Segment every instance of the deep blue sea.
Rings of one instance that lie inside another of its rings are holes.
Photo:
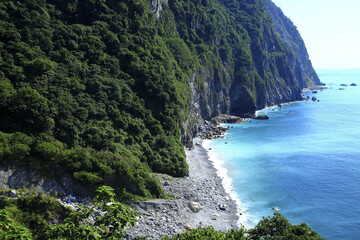
[[[314,93],[304,93],[304,96],[316,96],[321,102],[293,102],[280,108],[266,109],[259,112],[268,114],[270,120],[254,120],[241,124],[228,124],[232,127],[228,132],[224,139],[219,139],[206,143],[206,147],[211,147],[210,155],[218,165],[222,165],[231,181],[234,195],[239,199],[239,205],[242,210],[247,210],[246,216],[248,221],[246,225],[255,225],[263,216],[272,215],[275,207],[294,224],[305,222],[313,229],[329,240],[346,239],[352,240],[360,238],[360,70],[326,70],[317,70],[317,72],[322,82],[326,83],[328,89]],[[356,83],[356,87],[343,87],[339,84],[349,84]]]

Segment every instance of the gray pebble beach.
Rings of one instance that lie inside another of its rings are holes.
[[[193,150],[186,150],[186,159],[189,166],[189,177],[175,178],[161,174],[156,175],[159,179],[170,199],[159,199],[133,203],[132,209],[139,211],[139,217],[135,226],[127,231],[126,239],[133,239],[137,236],[145,236],[149,239],[160,239],[162,235],[173,235],[199,227],[206,227],[211,225],[217,230],[226,231],[233,228],[239,228],[238,221],[240,212],[236,203],[228,194],[223,187],[221,178],[217,175],[217,171],[210,160],[207,151],[202,145],[202,140],[195,137]]]

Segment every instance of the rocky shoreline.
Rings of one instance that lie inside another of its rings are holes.
[[[206,138],[208,132],[215,132],[211,139],[221,136],[227,128],[219,127],[215,121],[205,123],[199,132],[199,136],[193,139],[191,146],[186,148],[186,159],[189,166],[189,177],[175,178],[162,174],[155,175],[160,181],[163,186],[165,191],[171,199],[160,199],[138,202],[133,203],[132,208],[140,213],[136,225],[132,228],[127,230],[127,235],[124,239],[135,239],[136,236],[141,237],[148,237],[148,239],[160,239],[162,235],[175,235],[194,228],[212,226],[217,230],[226,231],[235,228],[239,228],[238,223],[240,211],[235,201],[226,192],[222,184],[222,179],[218,176],[217,171],[210,160],[206,149],[202,145],[202,137]]]

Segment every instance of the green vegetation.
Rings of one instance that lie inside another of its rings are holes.
[[[47,237],[46,231],[50,229],[51,223],[55,223],[62,220],[70,214],[70,210],[62,206],[57,199],[48,195],[37,193],[34,191],[20,190],[17,198],[1,198],[0,203],[0,217],[1,215],[0,227],[2,230],[11,229],[11,232],[1,231],[5,237],[0,239],[46,239]]]
[[[171,239],[176,240],[199,240],[203,239],[210,240],[244,240],[248,239],[246,236],[246,231],[243,227],[239,230],[233,229],[227,232],[218,231],[214,230],[214,228],[210,226],[211,227],[203,228],[199,228],[176,235],[177,236],[171,237],[166,236],[162,239],[167,240]]]
[[[118,239],[125,235],[124,227],[134,226],[136,215],[138,214],[125,205],[115,200],[116,195],[113,188],[106,186],[101,186],[96,191],[96,196],[93,202],[88,203],[86,207],[81,205],[75,210],[71,210],[62,206],[58,200],[48,195],[40,194],[30,191],[22,191],[21,196],[16,199],[6,198],[2,198],[0,202],[0,232],[2,239],[94,239]],[[104,214],[94,214],[99,210]]]
[[[211,110],[209,106],[218,106],[222,94],[227,100],[235,94],[236,100],[229,103],[226,112],[247,113],[265,105],[265,94],[271,95],[272,89],[281,88],[285,92],[298,86],[290,66],[297,61],[294,54],[286,44],[276,36],[272,21],[264,9],[262,0],[171,0],[167,6],[163,6],[160,19],[156,19],[147,0],[2,0],[0,4],[0,165],[11,165],[18,161],[47,175],[49,169],[70,173],[76,183],[87,187],[90,195],[97,189],[97,201],[89,208],[83,208],[73,211],[64,208],[53,198],[47,195],[24,191],[18,199],[0,199],[0,239],[113,239],[123,236],[123,227],[133,224],[136,214],[115,200],[112,188],[97,188],[105,184],[111,186],[121,199],[166,197],[158,181],[150,175],[154,172],[165,173],[174,176],[183,176],[188,174],[183,145],[190,137],[183,125],[192,110],[192,90],[202,95],[201,100],[205,106],[200,116],[207,119],[226,110]],[[272,219],[266,218],[253,230],[249,231],[251,239],[285,239],[290,236],[318,236],[305,225],[292,226],[278,214]],[[199,239],[213,237],[217,239],[247,239],[244,229],[221,233],[205,227],[178,236],[174,239]],[[93,216],[95,207],[106,211],[106,215],[98,217],[94,224],[88,224],[88,217]],[[280,236],[275,236],[270,225],[281,221],[282,228],[275,231]],[[205,93],[210,78],[212,86],[213,93]],[[190,79],[194,85],[195,89],[190,89]]]
[[[187,240],[199,240],[203,239],[212,240],[258,240],[262,239],[269,240],[315,240],[323,240],[318,233],[314,232],[308,225],[304,223],[297,225],[293,225],[284,217],[279,213],[275,213],[273,217],[268,217],[264,218],[256,225],[254,229],[247,230],[243,228],[238,229],[240,230],[233,229],[227,232],[215,231],[213,227],[201,228],[195,229],[175,236],[170,238],[167,236],[162,239]]]
[[[128,207],[121,203],[115,200],[115,195],[112,188],[107,186],[103,186],[97,189],[96,194],[95,203],[91,204],[87,207],[81,206],[76,211],[72,211],[62,224],[58,224],[52,225],[46,233],[48,239],[105,239],[119,239],[125,235],[124,228],[135,224],[135,217],[138,215]],[[104,213],[104,214],[95,215],[95,209]],[[89,222],[90,217],[95,217],[94,223]]]
[[[0,162],[22,161],[36,168],[65,168],[78,180],[93,189],[102,184],[110,184],[119,191],[123,189],[131,193],[146,197],[164,197],[163,192],[158,182],[149,175],[151,171],[171,174],[175,176],[187,175],[187,167],[184,157],[183,147],[180,141],[180,120],[186,118],[182,110],[187,108],[187,79],[166,45],[167,41],[156,34],[158,27],[147,1],[82,1],[80,5],[77,1],[17,1],[8,0],[0,2]]]
[[[29,229],[26,228],[18,224],[11,218],[11,214],[8,211],[4,210],[0,210],[0,238],[5,240],[9,240],[22,239],[20,240],[27,239],[32,239],[32,235]]]
[[[86,205],[81,205],[75,210],[71,210],[62,206],[55,198],[48,195],[36,193],[33,191],[24,190],[20,191],[18,198],[10,198],[2,197],[0,203],[0,235],[1,239],[72,239],[80,240],[84,239],[119,239],[125,235],[124,229],[134,225],[137,213],[115,199],[116,196],[113,188],[106,186],[101,186],[96,191],[96,196],[92,202],[88,202]],[[176,235],[172,237],[165,236],[161,239],[167,240],[171,239],[178,240],[195,240],[206,239],[223,240],[221,239],[238,240],[276,239],[280,240],[293,239],[300,239],[322,240],[319,234],[311,230],[309,226],[304,223],[297,225],[293,225],[279,213],[275,213],[273,217],[263,218],[254,229],[247,230],[243,227],[239,229],[233,229],[227,232],[215,231],[213,227],[199,228]],[[97,213],[100,210],[102,214]]]
[[[293,225],[284,217],[279,213],[275,212],[273,217],[265,217],[258,223],[254,229],[249,229],[249,239],[273,239],[284,240],[288,239],[297,240],[307,239],[316,240],[322,240],[319,234],[312,230],[306,223],[302,223],[297,225]]]
[[[276,35],[270,17],[265,12],[262,0],[173,0],[162,10],[160,19],[156,19],[150,8],[149,0],[91,0],[77,1],[43,0],[37,1],[5,0],[0,2],[0,162],[6,163],[19,161],[43,170],[61,168],[71,173],[76,180],[93,190],[103,184],[111,185],[120,193],[148,198],[165,196],[161,187],[149,174],[156,172],[179,176],[187,175],[188,169],[182,144],[189,139],[188,129],[183,129],[183,123],[188,120],[191,107],[192,94],[189,78],[194,82],[197,93],[204,95],[202,101],[210,106],[218,106],[219,96],[236,96],[234,101],[230,102],[227,110],[236,113],[247,113],[265,105],[265,92],[280,87],[287,93],[289,87],[297,87],[288,62],[293,62],[294,55]],[[205,108],[201,114],[203,118],[208,118],[225,110]],[[205,82],[212,78],[214,94],[204,93]]]

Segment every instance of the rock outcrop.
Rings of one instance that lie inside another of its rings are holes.
[[[65,171],[60,171],[50,170],[45,174],[40,170],[35,169],[25,164],[14,162],[16,163],[2,163],[0,167],[0,189],[19,188],[25,187],[33,189],[38,192],[45,192],[67,194],[86,195],[90,194],[89,193],[88,189],[77,181],[75,181],[72,175]],[[12,191],[11,194],[15,194]]]
[[[150,2],[151,9],[155,15],[155,16],[158,20],[160,18],[160,14],[163,9],[163,4],[168,5],[168,0],[149,0],[149,4]]]

